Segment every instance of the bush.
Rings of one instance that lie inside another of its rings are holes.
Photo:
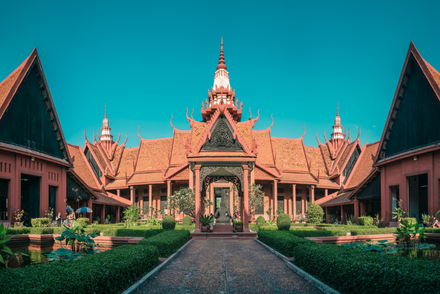
[[[284,213],[282,213],[278,215],[277,220],[277,226],[279,230],[288,230],[290,229],[291,221],[290,216]]]
[[[346,236],[347,232],[344,230],[338,229],[340,230],[306,230],[294,229],[296,230],[291,230],[288,232],[292,234],[292,235],[305,238],[306,237],[318,237],[337,236]]]
[[[50,222],[50,219],[48,218],[32,218],[31,221],[32,227],[48,227]]]
[[[159,251],[159,257],[168,257],[180,248],[188,241],[191,239],[189,231],[183,230],[169,230],[161,233],[155,236],[148,238],[142,240],[138,242],[138,245],[153,245],[157,247]]]
[[[85,226],[89,225],[89,218],[79,218],[75,221],[77,221],[81,227],[85,227]]]
[[[275,249],[284,255],[288,257],[294,256],[292,255],[297,246],[300,244],[314,245],[316,243],[307,239],[297,237],[291,234],[287,231],[270,231],[260,230],[258,233],[258,240]]]
[[[184,216],[182,222],[183,225],[186,226],[190,226],[192,224],[192,220],[190,216]]]
[[[0,287],[3,293],[76,293],[80,294],[93,293],[116,293],[128,286],[136,282],[137,278],[143,275],[155,267],[158,263],[158,249],[153,246],[144,246],[125,245],[97,254],[65,262],[56,262],[40,265],[27,266],[23,268],[10,269],[1,269],[2,275],[0,281]]]
[[[373,223],[373,217],[369,216],[360,216],[362,217],[358,217],[358,219],[359,225],[366,226],[371,226]]]
[[[163,219],[162,224],[162,228],[166,230],[174,230],[176,223],[175,219],[171,216],[165,216]]]
[[[263,216],[259,216],[256,221],[256,224],[259,226],[263,226],[267,223],[266,222]]]
[[[311,203],[308,208],[307,211],[308,218],[311,224],[318,224],[322,223],[324,215],[324,211],[322,207],[318,204],[314,203]]]
[[[264,230],[273,230],[271,231],[276,230],[278,230],[278,227],[273,225],[267,225],[259,227],[259,230],[257,231]]]
[[[414,224],[418,223],[417,219],[416,218],[412,218],[406,217],[408,218],[403,218],[402,222],[405,224]]]
[[[396,228],[386,228],[366,229],[362,228],[364,227],[360,227],[356,229],[350,229],[352,235],[360,236],[361,235],[368,235],[387,234],[392,234],[396,232]]]

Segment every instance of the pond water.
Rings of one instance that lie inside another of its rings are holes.
[[[46,264],[50,262],[50,260],[46,254],[50,254],[51,252],[60,248],[64,248],[71,249],[70,246],[63,246],[57,242],[52,244],[40,245],[33,244],[19,245],[10,246],[10,248],[15,255],[14,257],[10,256],[9,258],[8,267],[12,268],[16,268],[35,265],[38,264]],[[101,252],[112,249],[108,247],[97,247],[95,248]],[[5,267],[1,264],[0,265],[0,269]]]

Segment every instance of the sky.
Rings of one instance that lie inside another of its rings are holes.
[[[84,127],[89,141],[93,140],[93,132],[101,129],[105,103],[112,133],[116,140],[120,131],[122,143],[128,134],[127,147],[139,146],[138,130],[143,139],[172,137],[171,114],[175,128],[183,130],[191,129],[184,113],[194,110],[194,119],[201,120],[201,102],[208,98],[208,91],[212,86],[220,50],[220,39],[224,38],[225,61],[229,71],[230,83],[243,107],[242,121],[248,119],[250,107],[254,117],[260,109],[260,119],[253,129],[266,129],[275,119],[271,132],[273,137],[298,138],[303,134],[303,123],[306,129],[304,145],[317,146],[316,133],[324,143],[323,132],[330,139],[338,102],[343,127],[350,128],[353,141],[357,136],[360,125],[362,145],[380,140],[384,126],[410,43],[412,40],[423,58],[440,70],[440,35],[438,31],[439,1],[173,1],[4,1],[0,3],[0,81],[5,78],[37,48],[66,141],[75,145],[84,145]]]

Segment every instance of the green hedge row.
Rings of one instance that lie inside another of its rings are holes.
[[[162,232],[163,231],[160,226],[142,227],[131,227],[127,229],[123,227],[94,226],[89,226],[85,228],[86,233],[89,234],[93,233],[99,235],[102,233],[106,236],[133,237],[143,237],[147,238],[153,236]],[[35,234],[39,235],[44,234],[60,234],[65,231],[64,227],[36,227],[38,228],[30,227],[26,227],[22,228],[16,228],[8,229],[8,235],[31,234]]]
[[[350,229],[352,235],[356,236],[363,235],[368,235],[387,234],[392,234],[396,232],[397,230],[397,228],[389,228],[371,229],[363,229],[363,227],[361,225],[359,228],[355,229]]]
[[[185,230],[168,230],[149,238],[141,240],[137,245],[153,245],[158,248],[160,257],[168,257],[178,250],[180,248],[187,242],[191,239],[189,231]]]
[[[32,217],[31,222],[32,227],[48,227],[50,222],[50,219],[48,218],[33,218]]]
[[[326,284],[343,293],[439,293],[440,275],[440,264],[435,261],[420,260],[370,252],[360,249],[328,244],[317,244],[309,240],[291,235],[292,231],[287,232],[277,231],[261,231],[257,234],[259,240],[285,255],[294,258],[293,263],[314,276]]]
[[[293,235],[296,236],[305,238],[306,237],[319,237],[338,236],[347,236],[346,232],[342,230],[334,230],[330,231],[324,230],[289,230],[288,232]]]
[[[60,261],[42,265],[37,265],[14,269],[9,268],[1,270],[0,288],[3,293],[75,293],[80,294],[85,293],[114,293],[134,283],[138,277],[153,269],[158,263],[159,252],[157,248],[153,246],[143,246],[125,245],[101,253],[69,261]]]

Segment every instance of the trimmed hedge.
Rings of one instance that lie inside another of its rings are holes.
[[[271,231],[275,230],[278,230],[278,227],[276,226],[270,225],[267,225],[259,227],[259,230],[257,231],[266,230],[273,230]]]
[[[190,226],[192,224],[192,220],[190,216],[184,216],[182,220],[182,224],[185,226]]]
[[[359,227],[358,229],[350,229],[352,235],[357,235],[355,236],[364,235],[368,235],[387,234],[392,234],[396,232],[396,228],[389,228],[371,229],[363,229],[363,227]]]
[[[32,217],[31,222],[32,227],[48,227],[50,222],[50,219],[48,218],[33,218]]]
[[[79,225],[83,227],[89,225],[89,220],[90,222],[89,218],[82,217],[84,218],[79,218],[76,220],[79,224]]]
[[[259,240],[276,250],[289,257],[294,257],[293,263],[341,293],[421,293],[439,293],[438,286],[440,282],[440,266],[439,262],[407,258],[371,252],[360,249],[328,244],[317,244],[309,240],[292,235],[293,230],[288,232],[274,231],[261,231],[257,234]]]
[[[185,230],[167,230],[157,235],[140,241],[139,240],[138,245],[152,245],[157,247],[159,251],[159,257],[168,257],[178,250],[180,248],[187,242],[191,239],[189,231]]]
[[[440,228],[426,228],[425,231],[425,233],[440,233]]]
[[[146,246],[125,245],[97,254],[73,260],[67,262],[61,261],[48,264],[29,266],[22,268],[11,269],[11,268],[1,270],[2,276],[0,280],[0,288],[3,293],[76,293],[80,294],[95,293],[114,293],[134,283],[136,279],[153,269],[158,263],[159,252],[155,246]]]
[[[256,221],[256,224],[259,226],[264,226],[266,223],[266,221],[263,216],[259,216]]]
[[[166,216],[163,218],[162,225],[163,229],[168,230],[174,230],[176,223],[175,219],[171,216]]]
[[[359,225],[366,226],[371,226],[373,223],[373,217],[369,216],[360,216],[362,217],[358,217],[358,219]]]
[[[282,213],[278,215],[277,220],[277,226],[279,230],[288,230],[290,229],[291,221],[290,216],[284,213]]]
[[[319,237],[338,236],[347,236],[347,232],[344,230],[290,230],[289,233],[295,236],[302,237]]]

